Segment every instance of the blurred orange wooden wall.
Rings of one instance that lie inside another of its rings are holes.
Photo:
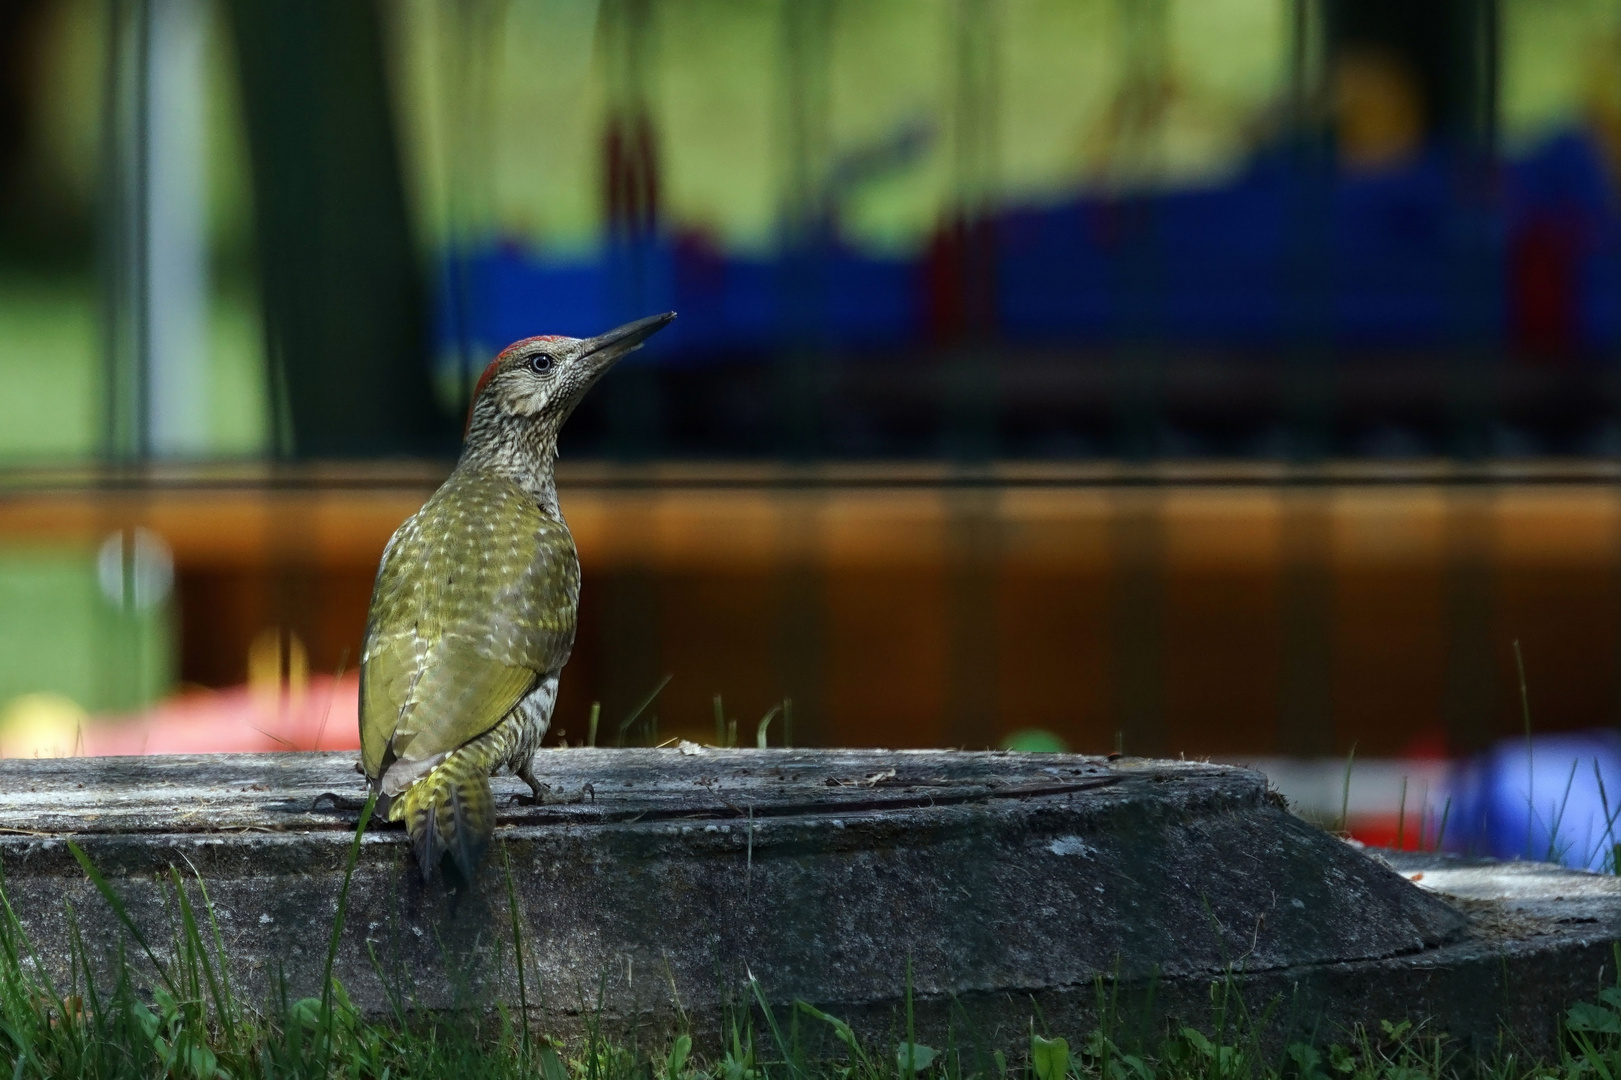
[[[652,707],[660,735],[713,739],[715,694],[744,733],[782,696],[793,698],[796,744],[993,746],[1017,729],[1045,728],[1079,751],[1189,754],[1380,755],[1477,746],[1522,726],[1511,643],[1523,643],[1535,728],[1548,731],[1616,723],[1621,635],[1621,492],[1602,475],[1457,475],[1441,470],[1329,472],[1301,485],[1274,469],[1126,473],[1051,467],[953,473],[934,466],[824,469],[799,473],[740,468],[578,466],[564,472],[563,501],[585,574],[579,640],[565,677],[555,726],[579,741],[591,701],[603,702],[603,741],[666,674],[674,676]],[[244,682],[252,641],[272,627],[296,636],[314,673],[354,667],[376,561],[391,530],[423,501],[442,473],[412,469],[302,473],[290,483],[224,478],[99,491],[41,485],[0,494],[0,540],[44,537],[89,544],[112,524],[143,525],[167,539],[175,554],[182,680],[216,687]]]

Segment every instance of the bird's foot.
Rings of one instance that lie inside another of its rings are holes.
[[[576,804],[588,801],[594,802],[595,793],[593,785],[587,783],[579,791],[572,793],[553,793],[547,785],[538,783],[532,786],[532,795],[516,794],[512,796],[513,803],[534,806],[542,806]]]
[[[547,793],[542,784],[542,789],[529,794],[515,793],[510,798],[510,805],[544,805]]]

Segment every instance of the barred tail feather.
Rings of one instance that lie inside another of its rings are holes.
[[[493,832],[495,812],[487,765],[478,755],[455,753],[399,795],[389,809],[389,820],[404,820],[424,881],[430,880],[447,852],[462,878],[470,883]]]

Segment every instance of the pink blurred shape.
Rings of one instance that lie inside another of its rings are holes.
[[[128,715],[96,717],[85,724],[80,754],[98,756],[185,753],[257,752],[287,750],[358,750],[358,675],[340,677],[314,676],[297,692],[283,686],[268,688],[243,685],[220,690],[196,690],[172,697],[144,711]]]

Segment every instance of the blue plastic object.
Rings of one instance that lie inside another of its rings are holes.
[[[1621,220],[1600,155],[1590,137],[1567,132],[1517,160],[1491,166],[1437,147],[1397,169],[1367,176],[1303,169],[1280,151],[1258,156],[1250,169],[1224,185],[1123,195],[1081,193],[1057,203],[1003,207],[977,235],[989,238],[991,265],[975,272],[993,295],[993,330],[1011,344],[1082,347],[1141,340],[1219,349],[1270,348],[1302,341],[1363,351],[1499,342],[1535,351],[1596,352],[1621,341]],[[950,336],[956,294],[940,286],[961,272],[946,224],[910,258],[878,257],[831,241],[813,250],[785,250],[772,257],[737,256],[695,232],[608,245],[587,257],[562,259],[508,245],[442,267],[437,322],[442,355],[483,354],[535,332],[589,334],[653,310],[678,309],[682,318],[652,342],[642,360],[673,364],[822,347],[847,353],[927,347]]]
[[[1621,842],[1621,735],[1609,729],[1582,733],[1536,736],[1528,746],[1524,739],[1506,739],[1479,757],[1458,764],[1451,790],[1450,823],[1442,845],[1448,850],[1505,858],[1555,861],[1574,868],[1615,872],[1615,846]]]

